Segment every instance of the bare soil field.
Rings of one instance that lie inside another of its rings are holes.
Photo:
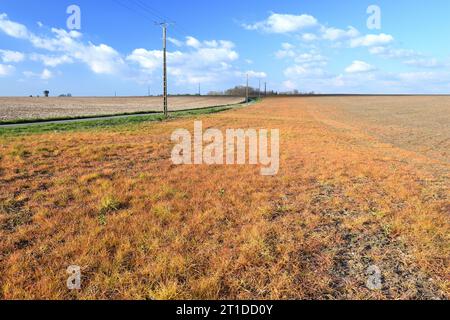
[[[162,97],[74,97],[68,98],[52,97],[48,98],[40,97],[0,97],[0,121],[16,120],[21,119],[43,119],[107,115],[142,112],[159,111],[163,111],[163,104]],[[245,98],[239,97],[204,97],[184,96],[182,97],[169,97],[169,106],[170,110],[175,111],[225,105],[236,104],[245,100]]]
[[[195,118],[203,121],[204,128],[264,128],[280,130],[280,173],[272,177],[261,176],[259,166],[175,166],[170,159],[173,144],[170,139],[175,129],[185,128],[193,132],[194,118],[187,118],[115,128],[0,137],[0,299],[374,299],[450,299],[450,181],[450,172],[445,141],[449,131],[440,122],[448,116],[447,98],[280,98],[266,99],[252,106]],[[81,266],[82,288],[76,292],[67,289],[67,268],[72,265]],[[377,266],[381,272],[382,290],[372,290],[367,284],[371,276],[368,269]],[[404,137],[403,132],[412,134],[416,139]],[[433,153],[424,149],[428,142]]]
[[[333,97],[315,98],[311,99],[311,105],[320,106],[320,112],[326,115],[328,120],[339,121],[349,126],[355,127],[377,137],[382,141],[403,148],[420,153],[433,159],[450,162],[450,96],[367,96],[365,97]]]

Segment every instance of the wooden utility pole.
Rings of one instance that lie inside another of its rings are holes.
[[[259,78],[259,83],[258,96],[259,100],[261,97],[261,81]]]
[[[164,115],[167,119],[168,115],[168,111],[167,82],[167,47],[166,43],[167,35],[167,25],[166,23],[162,23],[161,25],[163,29],[163,89],[164,109]]]
[[[249,76],[247,72],[247,76],[246,89],[246,102],[248,106],[249,100]]]

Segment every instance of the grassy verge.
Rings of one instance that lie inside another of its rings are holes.
[[[145,115],[153,115],[162,113],[157,111],[145,111],[143,112],[120,113],[116,114],[97,115],[87,116],[61,117],[39,118],[22,119],[10,120],[0,121],[0,125],[30,124],[41,123],[56,121],[79,120],[87,120],[95,118],[107,118],[117,116],[122,116]]]
[[[92,130],[106,128],[126,126],[138,124],[151,121],[164,121],[164,116],[160,113],[155,113],[138,117],[138,115],[118,118],[107,119],[89,120],[64,123],[38,124],[34,124],[29,126],[19,127],[0,127],[0,137],[33,134],[37,134],[51,132],[58,132],[84,130]],[[201,115],[211,114],[226,111],[240,106],[227,106],[215,107],[193,110],[177,111],[170,114],[170,119]],[[77,119],[69,119],[73,121]]]

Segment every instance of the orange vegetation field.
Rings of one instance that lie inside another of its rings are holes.
[[[450,298],[449,279],[450,236],[449,165],[449,97],[347,97],[343,98],[270,98],[249,107],[201,117],[205,128],[280,128],[281,144],[281,167],[278,176],[263,177],[256,166],[174,166],[171,162],[171,133],[178,128],[193,129],[193,118],[98,130],[2,137],[0,155],[0,298],[5,299],[306,299],[444,299]],[[77,264],[82,269],[82,288],[78,291],[68,291],[66,268]],[[368,267],[377,265],[382,273],[382,291],[367,289]]]

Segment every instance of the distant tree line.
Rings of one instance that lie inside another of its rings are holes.
[[[297,95],[315,95],[315,92],[301,92],[297,90],[282,92],[275,91],[271,90],[266,92],[267,91],[256,89],[258,88],[248,87],[249,97],[256,96],[274,96]],[[208,93],[208,95],[217,96],[246,96],[246,90],[247,90],[246,86],[234,86],[236,87],[223,91],[212,91]]]

